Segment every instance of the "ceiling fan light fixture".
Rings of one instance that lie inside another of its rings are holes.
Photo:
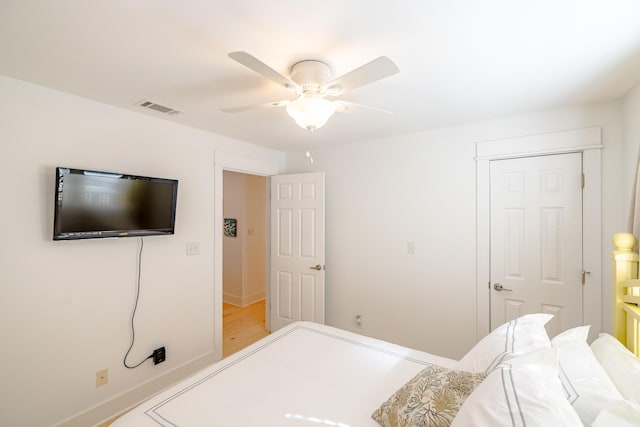
[[[300,127],[311,132],[325,125],[331,116],[336,112],[336,108],[333,102],[318,96],[301,96],[287,104],[287,112]]]
[[[335,113],[336,108],[333,102],[318,96],[299,96],[297,99],[287,104],[286,109],[287,112],[299,126],[312,132],[326,124],[327,120]]]

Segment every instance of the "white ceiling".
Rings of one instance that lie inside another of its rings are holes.
[[[622,96],[640,80],[640,0],[303,0],[0,0],[0,73],[120,107],[160,117],[266,147],[281,150],[366,140],[502,116],[616,99]],[[297,126],[282,107],[232,114],[219,111],[223,108],[293,98],[291,93],[227,57],[229,51],[247,51],[284,75],[293,63],[303,59],[320,59],[330,64],[336,77],[385,54],[399,66],[400,73],[344,94],[342,99],[395,112],[391,115],[369,110],[334,115],[324,127],[311,134]],[[181,115],[167,116],[134,105],[144,98],[182,111]]]

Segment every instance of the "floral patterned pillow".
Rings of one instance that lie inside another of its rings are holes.
[[[431,365],[422,371],[397,391],[372,414],[372,418],[384,427],[405,427],[409,426],[422,427],[449,427],[463,402],[482,381],[486,377],[486,373],[476,373],[454,370],[435,365]]]

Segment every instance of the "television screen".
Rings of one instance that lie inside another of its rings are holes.
[[[96,171],[58,167],[56,171],[54,222],[53,239],[59,240],[174,234],[178,181],[174,180]]]

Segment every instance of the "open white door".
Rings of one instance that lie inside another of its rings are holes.
[[[304,174],[280,175],[271,177],[271,202],[270,297],[270,325],[273,332],[295,321],[302,320],[325,323],[325,282],[324,193],[324,173],[306,173]]]

